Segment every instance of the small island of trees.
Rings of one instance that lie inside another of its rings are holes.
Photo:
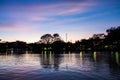
[[[10,42],[2,42],[2,39],[0,39],[0,53],[3,53],[7,51],[24,51],[28,50],[29,51],[40,52],[44,50],[59,51],[120,51],[120,26],[116,27],[111,27],[111,28],[106,30],[106,35],[103,33],[97,34],[93,34],[93,36],[88,39],[85,39],[79,40],[74,43],[70,42],[66,42],[63,40],[62,39],[58,33],[52,34],[54,35],[49,34],[45,34],[42,36],[41,36],[39,41],[34,43],[27,43],[22,41]]]

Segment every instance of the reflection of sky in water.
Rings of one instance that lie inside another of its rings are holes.
[[[40,57],[39,59],[39,54],[33,55],[35,54],[27,54],[15,55],[11,55],[10,54],[6,55],[0,56],[0,62],[1,60],[0,65],[0,67],[4,68],[8,69],[6,68],[13,69],[15,68],[20,69],[34,68],[38,68],[36,67],[41,68],[40,63],[40,59],[39,61]]]
[[[96,52],[88,54],[86,54],[82,52],[78,53],[80,54],[68,53],[70,54],[64,54],[64,58],[63,58],[61,63],[61,67],[71,70],[75,70],[86,71],[92,71],[96,69],[97,68],[96,65],[97,63],[96,62],[97,58],[96,60],[97,56],[96,58]],[[102,64],[104,65],[105,63],[104,61],[101,65],[98,65],[102,67]]]
[[[0,75],[4,75],[4,74],[8,76],[21,76],[23,74],[38,74],[49,73],[57,71],[70,71],[83,73],[91,75],[103,76],[106,77],[106,76],[109,77],[113,74],[119,75],[120,72],[119,65],[120,67],[119,60],[120,62],[119,58],[120,56],[118,52],[113,53],[97,52],[88,52],[70,53],[70,52],[63,54],[57,54],[50,52],[43,52],[40,54],[28,54],[30,53],[22,54],[12,54],[0,55]]]
[[[41,54],[27,54],[29,53],[24,54],[20,54],[20,55],[17,54],[13,55],[15,54],[11,54],[1,55],[0,58],[0,66],[7,67],[12,67],[10,68],[17,67],[22,67],[20,68],[27,67],[36,67],[41,68],[46,66],[46,68],[49,66],[51,66],[52,69],[56,64],[56,66],[58,65],[61,69],[64,68],[77,68],[81,70],[91,70],[97,66],[97,64],[102,64],[98,66],[100,66],[104,65],[108,66],[109,65],[107,61],[108,56],[107,58],[105,58],[106,56],[99,52],[88,53],[82,52],[76,54],[74,53],[69,53],[71,52],[64,54],[55,54],[51,52],[45,52]],[[112,57],[119,66],[119,54],[117,51]]]

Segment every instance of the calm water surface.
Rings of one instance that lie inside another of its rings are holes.
[[[49,52],[44,51],[44,52],[36,54],[29,52],[26,51],[24,54],[19,54],[11,53],[7,54],[9,53],[0,54],[0,80],[39,80],[120,80],[120,54],[117,52],[82,52],[76,53],[72,52],[57,54],[49,51]]]

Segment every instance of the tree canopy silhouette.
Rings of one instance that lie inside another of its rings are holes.
[[[52,38],[53,38],[51,34],[43,34],[45,35],[41,36],[41,42],[46,44],[50,44],[52,42]]]
[[[109,29],[106,30],[107,34],[106,39],[113,42],[120,41],[120,26],[116,27],[113,27]]]
[[[62,40],[58,33],[54,33],[56,34],[53,34],[53,42],[57,41],[61,41]]]
[[[52,35],[50,34],[43,34],[45,35],[41,36],[41,40],[40,41],[45,44],[50,44],[56,41],[61,41],[62,40],[58,33],[56,33]]]

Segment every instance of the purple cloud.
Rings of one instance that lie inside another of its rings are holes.
[[[41,20],[39,21],[43,20],[43,21],[47,20],[51,20],[50,17],[58,16],[62,16],[76,14],[86,12],[89,8],[94,6],[96,3],[97,2],[90,2],[87,1],[83,2],[79,2],[75,3],[77,2],[60,3],[47,4],[41,5],[43,4],[37,5],[10,5],[5,7],[3,6],[4,9],[8,10],[8,14],[7,12],[6,15],[11,16],[13,18],[21,18],[19,19],[23,18],[25,21],[25,19],[38,20],[38,21]]]

